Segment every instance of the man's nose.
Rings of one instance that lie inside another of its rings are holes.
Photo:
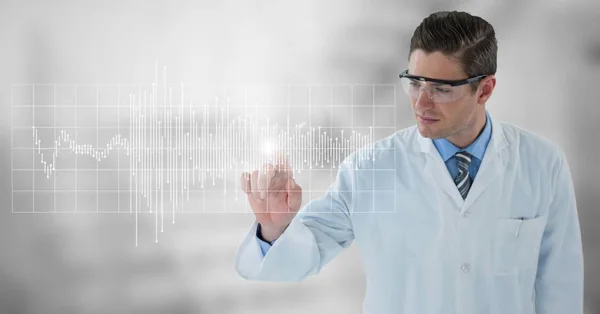
[[[422,88],[419,93],[419,95],[415,104],[416,108],[426,109],[430,108],[434,106],[434,104],[431,98],[428,93],[427,89],[426,88]]]

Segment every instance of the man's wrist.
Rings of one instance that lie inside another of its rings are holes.
[[[257,234],[258,238],[270,244],[271,244],[279,238],[283,233],[287,227],[287,226],[283,228],[274,230],[270,228],[264,226],[259,223],[257,227]]]
[[[260,223],[258,223],[257,228],[256,234],[257,238],[271,245],[272,245],[272,242],[265,239],[262,234],[262,227]]]

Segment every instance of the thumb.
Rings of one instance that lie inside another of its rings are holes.
[[[302,190],[300,186],[296,184],[295,180],[294,179],[290,177],[288,180],[286,185],[288,194],[287,204],[289,209],[294,212],[298,210],[300,207],[302,203]]]

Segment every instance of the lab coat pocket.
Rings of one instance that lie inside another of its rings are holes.
[[[492,261],[492,269],[496,275],[507,275],[516,274],[520,272],[535,269],[538,259],[540,246],[547,220],[547,216],[540,216],[535,218],[503,218],[496,221],[493,246]]]

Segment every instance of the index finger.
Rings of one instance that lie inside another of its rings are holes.
[[[289,177],[293,177],[293,169],[290,164],[288,159],[287,154],[280,152],[277,157],[275,163],[277,171],[283,172],[287,174]]]

